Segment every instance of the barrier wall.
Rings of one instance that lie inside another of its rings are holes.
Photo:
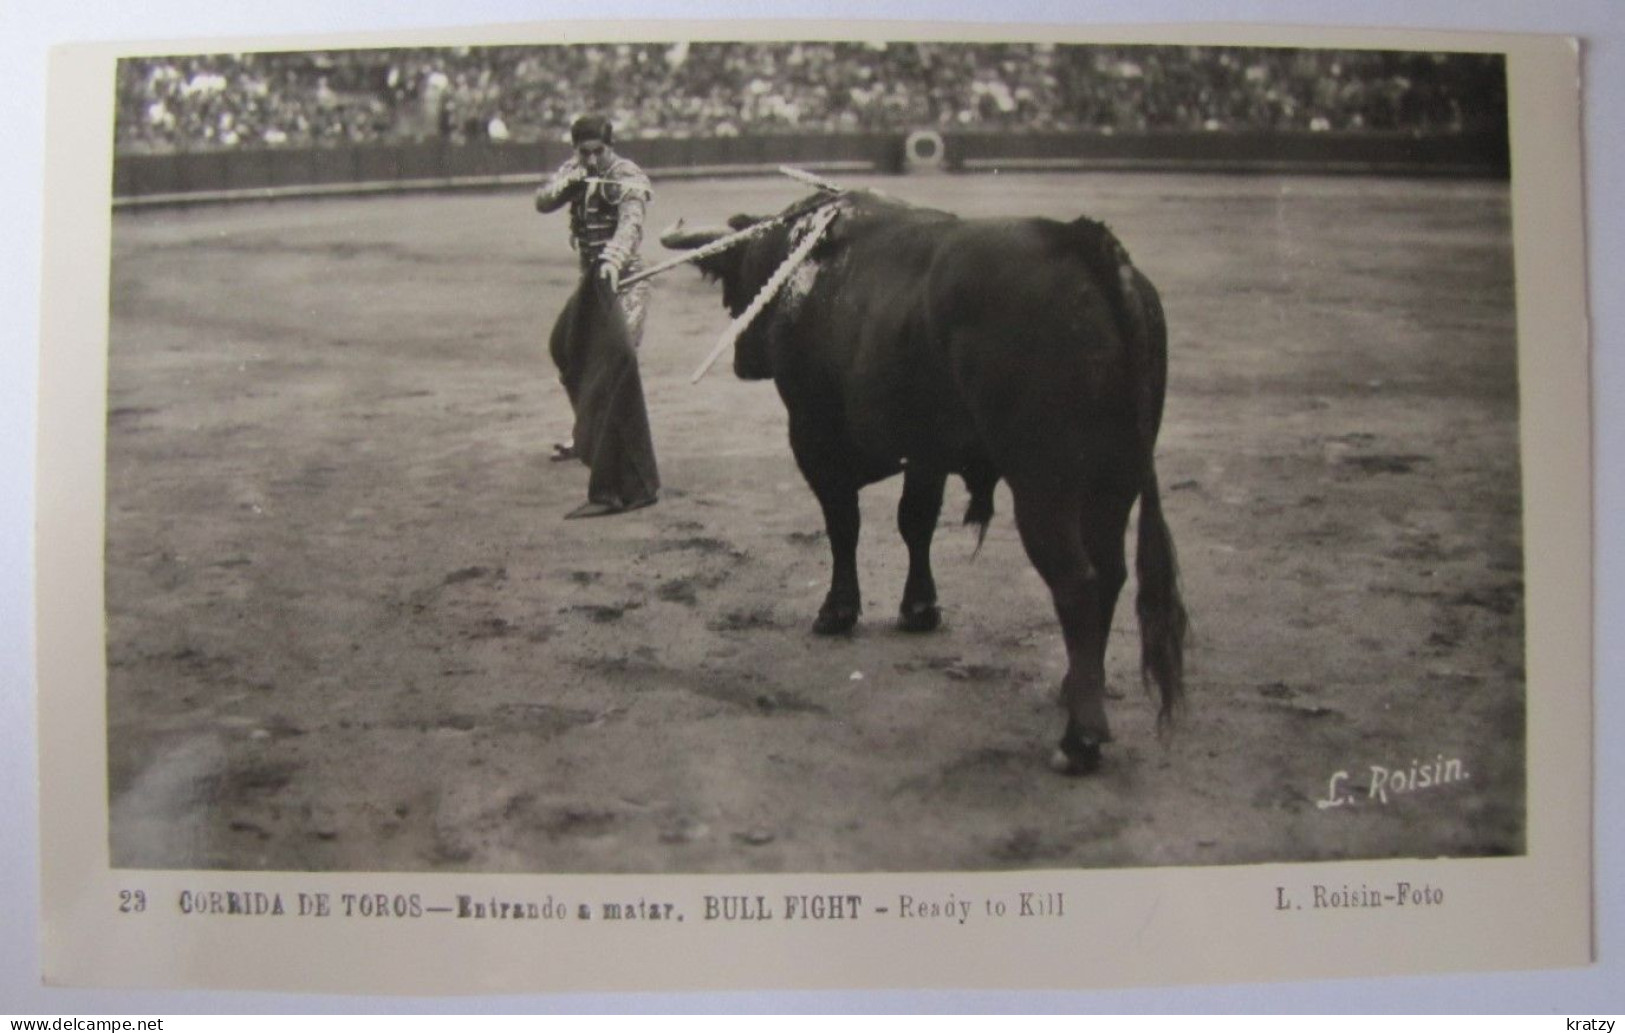
[[[1320,132],[1215,131],[1135,134],[1067,134],[985,137],[968,134],[945,139],[948,167],[970,169],[1059,163],[1068,160],[1083,166],[1247,170],[1301,170],[1307,172],[1360,172],[1507,177],[1509,170],[1508,141],[1503,135],[1421,135],[1397,132],[1330,133]]]
[[[926,130],[910,139],[906,134],[776,135],[630,141],[622,149],[654,176],[751,174],[787,164],[813,169],[894,172],[920,168],[973,171],[1051,168],[1253,172],[1281,171],[1506,177],[1510,165],[1506,138],[1497,134],[1420,136],[1404,133],[1221,132],[941,134]],[[239,149],[154,155],[124,154],[115,158],[114,195],[118,204],[147,204],[320,193],[491,186],[532,181],[557,167],[570,153],[564,142],[517,144],[432,142],[356,146]]]

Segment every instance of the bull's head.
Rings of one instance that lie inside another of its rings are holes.
[[[695,263],[707,278],[720,282],[723,292],[723,305],[735,318],[745,311],[779,266],[787,258],[792,247],[789,228],[781,221],[763,232],[721,252],[701,258]],[[772,321],[765,314],[741,334],[735,347],[734,371],[742,379],[765,379],[773,376],[768,327]],[[788,210],[779,217],[735,215],[723,226],[689,227],[681,220],[663,232],[660,238],[663,247],[676,250],[694,250],[770,219],[793,214]]]
[[[737,316],[749,305],[757,289],[772,273],[771,266],[756,282],[747,282],[747,268],[782,258],[785,232],[779,228],[713,255],[700,259],[695,263],[706,277],[721,282],[724,292],[723,303],[732,316]],[[722,238],[749,228],[773,217],[767,216],[735,215],[723,226],[689,227],[682,219],[661,234],[661,244],[671,250],[695,250],[709,245]],[[759,245],[772,242],[778,237],[779,245],[765,248]]]

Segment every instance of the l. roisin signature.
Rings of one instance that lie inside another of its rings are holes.
[[[1408,767],[1391,768],[1373,764],[1369,766],[1363,788],[1354,781],[1355,776],[1348,770],[1339,770],[1330,777],[1325,797],[1316,801],[1316,807],[1323,810],[1373,801],[1385,805],[1394,797],[1470,780],[1470,775],[1459,758],[1447,758],[1440,753],[1432,762],[1423,762],[1413,759]]]

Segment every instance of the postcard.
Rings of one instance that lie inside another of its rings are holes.
[[[1111,987],[1576,966],[1591,960],[1591,469],[1576,46],[1566,38],[1353,30],[624,22],[342,37],[73,46],[53,53],[41,372],[38,588],[44,976],[51,985],[431,994],[605,990]]]

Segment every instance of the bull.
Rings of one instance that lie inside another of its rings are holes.
[[[1105,708],[1105,652],[1114,611],[1126,577],[1125,537],[1132,506],[1140,502],[1136,559],[1142,679],[1159,693],[1158,728],[1167,728],[1182,697],[1186,613],[1179,590],[1174,542],[1162,512],[1154,456],[1166,387],[1166,327],[1158,293],[1105,224],[1089,219],[965,219],[857,190],[797,203],[771,219],[735,215],[727,230],[672,227],[661,239],[668,249],[694,249],[766,221],[773,223],[733,247],[696,259],[702,274],[721,285],[723,305],[737,318],[755,302],[760,313],[738,334],[733,369],[743,379],[772,379],[788,411],[790,447],[822,509],[833,563],[832,581],[812,628],[823,636],[851,631],[862,608],[856,561],[860,488],[902,472],[905,478],[896,520],[910,557],[898,624],[912,633],[937,629],[941,616],[929,555],[948,475],[961,476],[971,498],[963,520],[985,537],[999,481],[1008,483],[1023,549],[1051,592],[1069,660],[1060,695],[1067,722],[1051,765],[1067,775],[1093,773],[1111,736]],[[764,308],[757,296],[807,233],[813,210],[836,205],[834,220]]]

